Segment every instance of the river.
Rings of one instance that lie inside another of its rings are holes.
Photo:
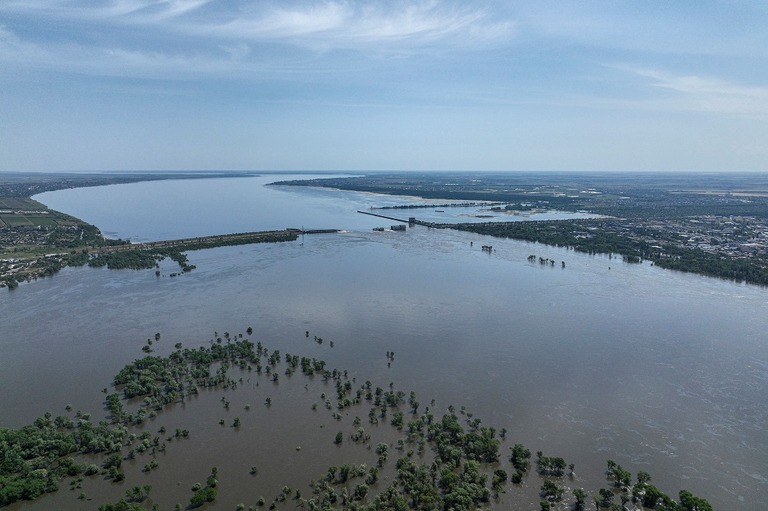
[[[759,509],[768,488],[768,342],[768,290],[754,287],[540,245],[417,226],[401,232],[371,230],[393,222],[355,213],[368,207],[423,202],[416,199],[322,189],[263,186],[281,176],[162,181],[50,192],[34,197],[45,204],[99,226],[106,235],[140,241],[291,227],[344,229],[340,234],[309,235],[295,242],[220,248],[187,253],[195,271],[172,279],[173,263],[163,262],[159,279],[152,271],[71,268],[0,295],[3,324],[0,351],[0,424],[16,427],[30,422],[47,410],[60,415],[66,406],[103,415],[103,389],[122,366],[139,356],[146,339],[161,331],[157,354],[169,353],[176,341],[188,346],[206,345],[215,333],[254,330],[253,336],[274,350],[320,357],[364,380],[414,391],[425,401],[435,399],[435,410],[464,406],[488,425],[509,430],[509,440],[577,464],[575,486],[605,488],[605,461],[611,458],[632,472],[649,471],[655,484],[672,495],[685,488],[707,499],[718,509]],[[270,475],[258,476],[265,489],[287,479],[298,485],[322,473],[332,452],[304,450],[301,460],[292,455],[294,445],[323,441],[337,426],[286,406],[253,413],[247,434],[231,435],[220,432],[218,394],[155,419],[191,428],[190,448],[172,451],[154,478],[168,497],[156,500],[163,510],[182,500],[194,478],[203,481],[213,463],[235,487],[220,503],[254,502],[257,497],[241,467],[254,457],[271,460]],[[444,208],[444,212],[413,210],[388,210],[438,221],[466,221],[477,209]],[[18,509],[79,508],[73,495],[62,491]],[[306,389],[281,385],[275,396],[302,401]],[[510,499],[512,509],[530,509],[539,499],[529,490],[528,501]],[[333,348],[306,340],[305,331],[335,342]],[[231,399],[242,407],[255,398],[239,390]],[[526,260],[532,254],[556,260],[555,267]],[[386,351],[395,351],[395,360],[388,365]],[[544,212],[533,219],[563,216]],[[291,447],[273,454],[275,445]],[[126,488],[111,490],[118,498]]]

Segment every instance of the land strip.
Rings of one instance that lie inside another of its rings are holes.
[[[3,272],[0,276],[0,286],[16,287],[20,277],[28,280],[43,276],[51,275],[65,266],[80,266],[86,264],[92,267],[106,266],[110,269],[145,269],[156,267],[161,259],[170,258],[179,263],[182,273],[190,271],[196,267],[189,264],[184,252],[226,246],[293,241],[303,234],[337,233],[338,229],[303,230],[297,229],[275,230],[217,235],[131,244],[126,242],[84,248],[67,252],[49,254],[24,260],[0,261],[0,268]]]
[[[445,173],[441,174],[380,174],[361,177],[319,179],[275,183],[280,185],[315,186],[400,195],[409,195],[432,199],[502,201],[507,205],[489,207],[488,213],[528,211],[533,209],[588,212],[612,218],[539,222],[491,222],[479,224],[443,224],[430,226],[463,230],[493,236],[532,241],[593,253],[618,254],[630,262],[649,260],[660,267],[760,285],[768,285],[768,176],[761,174],[735,174],[527,173]]]
[[[295,240],[298,235],[310,232],[293,229],[282,231],[239,233],[132,245],[128,240],[114,240],[105,238],[98,228],[81,220],[49,208],[31,198],[33,194],[68,188],[97,186],[159,180],[251,176],[255,174],[217,172],[197,173],[168,172],[164,173],[104,173],[98,174],[54,173],[5,173],[0,178],[0,287],[16,288],[22,282],[52,275],[67,266],[106,266],[110,268],[152,268],[166,256],[177,262],[184,273],[195,267],[188,264],[184,251],[196,250],[218,246]]]
[[[768,259],[766,255],[748,252],[761,246],[751,243],[735,243],[719,236],[722,230],[729,230],[733,222],[726,219],[711,218],[713,224],[721,224],[704,234],[699,231],[681,237],[679,232],[687,231],[687,226],[679,225],[673,230],[667,224],[640,222],[636,220],[615,219],[564,220],[536,222],[508,222],[443,225],[450,228],[498,237],[516,239],[562,247],[593,254],[619,254],[625,262],[640,263],[645,260],[663,268],[760,285],[768,287]],[[768,232],[768,226],[762,225],[762,233]]]
[[[586,211],[613,218],[546,222],[496,222],[481,224],[428,224],[432,227],[454,228],[484,234],[564,246],[584,252],[618,254],[630,262],[649,260],[660,267],[768,286],[768,176],[761,174],[628,174],[522,173],[508,174],[450,173],[416,174],[412,173],[278,182],[282,185],[323,187],[463,201],[495,201],[488,213],[540,210]],[[183,251],[232,244],[250,243],[247,233],[227,235],[197,243],[191,239],[140,249],[126,241],[105,239],[96,227],[49,208],[22,194],[78,186],[92,186],[155,179],[188,178],[189,174],[123,174],[98,175],[44,174],[5,175],[0,182],[0,286],[16,287],[19,282],[53,274],[67,265],[105,265],[112,268],[150,268],[165,256],[178,261],[183,271],[189,271]],[[210,173],[191,176],[211,177]],[[296,235],[301,230],[286,230]]]
[[[178,179],[194,179],[256,176],[256,173],[232,172],[112,172],[94,173],[48,172],[44,173],[14,172],[8,172],[0,175],[0,201],[7,201],[13,198],[27,199],[34,195],[50,191],[72,188],[77,188],[152,181]]]
[[[171,240],[165,240],[124,245],[118,245],[102,247],[96,251],[101,254],[140,250],[174,249],[184,251],[218,247],[216,246],[247,244],[271,241],[291,241],[296,239],[298,234],[307,233],[307,231],[287,230],[278,230],[276,231],[262,231],[217,235]],[[327,232],[339,232],[334,229]]]

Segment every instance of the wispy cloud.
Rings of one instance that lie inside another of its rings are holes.
[[[5,27],[0,26],[0,61],[27,68],[47,70],[62,70],[88,74],[108,76],[136,76],[160,78],[173,75],[179,77],[192,74],[209,73],[219,73],[231,70],[231,63],[237,59],[237,49],[219,48],[215,54],[206,52],[177,52],[128,49],[119,45],[99,46],[89,46],[74,42],[58,42],[54,44],[27,41]]]
[[[323,34],[339,29],[348,23],[351,14],[349,9],[339,3],[325,3],[316,5],[292,8],[288,7],[276,7],[254,16],[240,16],[218,25],[200,25],[198,29],[207,30],[215,34],[236,38],[274,38],[283,39],[289,37]]]
[[[381,4],[357,4],[345,1],[334,1],[320,4],[302,5],[292,7],[274,6],[255,16],[237,18],[207,29],[221,36],[251,39],[274,39],[306,43],[310,41],[324,44],[329,47],[351,47],[358,44],[375,43],[396,43],[423,44],[454,39],[452,43],[467,45],[483,40],[487,41],[512,35],[515,25],[510,21],[494,21],[484,10],[445,4],[433,1]]]
[[[0,5],[0,12],[35,14],[44,17],[86,21],[100,20],[105,23],[123,23],[153,25],[153,29],[217,37],[298,42],[312,38],[325,41],[328,46],[404,41],[414,44],[444,40],[454,37],[463,44],[511,36],[515,24],[508,20],[498,20],[484,9],[460,3],[433,0],[377,2],[354,2],[350,0],[328,0],[324,2],[262,2],[255,4],[241,4],[237,1],[217,2],[210,0],[105,0],[94,2],[79,0],[5,0]],[[211,7],[199,16],[187,16],[205,8]]]
[[[768,117],[768,87],[752,86],[744,85],[723,80],[717,78],[693,75],[681,75],[649,69],[635,69],[634,73],[650,81],[650,86],[667,91],[673,94],[670,104],[682,110],[687,110],[752,117]]]
[[[209,3],[211,0],[164,0],[156,3],[153,7],[152,12],[148,13],[150,19],[159,20],[171,19],[197,10]]]
[[[88,2],[81,0],[5,0],[0,6],[0,11],[38,13],[50,17],[64,17],[74,19],[123,19],[133,16],[137,16],[145,21],[154,21],[172,18],[193,11],[210,2],[212,0],[104,0],[93,2]]]
[[[4,25],[0,25],[0,61],[23,63],[41,63],[50,61],[50,52],[33,43],[24,40],[13,31],[9,29]]]
[[[146,71],[154,75],[167,61],[169,73],[178,70],[188,61],[193,64],[185,72],[227,71],[241,71],[267,63],[258,60],[279,54],[284,57],[295,50],[326,54],[335,50],[373,52],[378,56],[391,52],[396,55],[456,49],[479,50],[496,41],[507,41],[514,33],[514,22],[498,18],[485,9],[452,1],[425,0],[409,1],[404,0],[355,2],[348,0],[329,0],[322,2],[253,2],[198,0],[3,0],[0,4],[0,14],[7,13],[18,21],[0,35],[0,59],[31,65],[46,65],[96,73],[101,63],[106,74],[119,73],[141,75]],[[251,50],[264,44],[273,45],[268,53]],[[293,59],[299,62],[307,60],[293,53]],[[38,23],[42,30],[28,30]],[[284,51],[274,53],[274,47],[282,47]]]

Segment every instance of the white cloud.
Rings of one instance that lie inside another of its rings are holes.
[[[413,44],[427,43],[452,38],[454,43],[466,45],[510,36],[515,26],[511,21],[495,20],[485,10],[457,3],[433,0],[378,2],[354,2],[350,0],[330,0],[323,2],[263,2],[239,6],[237,1],[214,2],[210,0],[103,0],[99,2],[85,2],[81,0],[4,0],[0,5],[0,12],[24,13],[53,18],[65,18],[73,21],[153,25],[153,29],[178,34],[204,35],[234,39],[276,40],[282,42],[306,43],[310,39],[332,48],[337,46],[350,47],[360,43],[405,42]],[[211,7],[202,16],[192,15],[206,6]]]
[[[340,0],[290,6],[272,5],[255,13],[241,14],[216,24],[198,20],[182,27],[189,32],[230,39],[284,43],[321,50],[344,49],[357,49],[374,46],[380,51],[388,45],[416,47],[441,43],[450,47],[468,47],[510,37],[514,31],[513,22],[492,20],[489,14],[482,10],[431,1],[412,2],[370,3],[363,4]]]
[[[173,53],[149,50],[132,50],[117,46],[95,47],[74,43],[65,42],[53,44],[26,41],[13,32],[0,25],[0,62],[4,62],[25,68],[54,69],[106,76],[135,76],[152,77],[177,76],[194,73],[219,73],[227,70],[231,62],[237,59],[236,51],[225,48],[217,49],[217,54],[186,52]]]
[[[351,16],[351,10],[338,3],[326,3],[302,8],[289,8],[277,7],[257,16],[249,17],[238,17],[222,24],[210,26],[203,24],[191,28],[231,38],[258,38],[262,39],[294,37],[325,33],[339,29],[345,25]]]
[[[0,61],[23,63],[36,63],[49,62],[51,59],[49,52],[32,43],[25,41],[14,32],[8,29],[4,26],[0,24]]]
[[[514,33],[512,21],[495,19],[485,10],[452,2],[429,0],[380,2],[374,1],[329,0],[322,2],[254,2],[195,0],[1,0],[0,10],[26,22],[13,25],[14,32],[0,33],[0,60],[26,66],[36,66],[107,75],[156,76],[165,68],[169,74],[181,72],[186,76],[211,72],[247,73],[263,69],[288,69],[292,60],[303,72],[308,50],[322,54],[338,49],[372,53],[401,55],[455,49],[482,49],[489,42],[506,40]],[[282,51],[258,51],[259,45],[281,45]]]
[[[715,78],[692,75],[680,75],[648,69],[634,70],[637,75],[651,80],[651,86],[674,93],[673,102],[679,109],[753,117],[768,117],[768,87],[748,86],[730,82]]]
[[[0,11],[38,13],[44,16],[55,17],[63,17],[73,19],[98,20],[127,18],[133,16],[137,16],[144,21],[156,21],[175,17],[196,10],[212,0],[103,0],[95,2],[86,2],[82,0],[5,0],[0,6]]]
[[[89,8],[79,7],[74,7],[81,10],[81,15],[96,18],[112,18],[124,16],[140,12],[158,2],[150,0],[113,0]],[[71,9],[66,8],[61,10],[61,14],[76,15]]]
[[[173,14],[180,14],[195,10],[206,4],[212,0],[168,0],[164,3],[169,6],[168,11]]]

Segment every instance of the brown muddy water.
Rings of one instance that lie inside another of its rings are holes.
[[[211,234],[205,230],[243,231],[250,218],[256,229],[295,226],[348,229],[337,235],[310,236],[292,243],[221,248],[188,253],[196,271],[170,279],[175,265],[163,262],[160,279],[151,271],[114,271],[73,268],[0,295],[0,425],[16,428],[49,411],[58,416],[68,404],[97,418],[105,416],[102,390],[125,364],[141,356],[145,340],[160,332],[155,354],[169,354],[177,341],[188,347],[205,346],[216,332],[243,333],[251,325],[251,339],[284,353],[321,358],[357,381],[413,392],[439,416],[450,406],[463,407],[486,425],[509,430],[502,454],[516,442],[576,464],[576,476],[561,483],[591,490],[609,486],[603,474],[607,458],[633,472],[650,471],[655,485],[672,495],[685,488],[709,500],[718,509],[759,509],[768,488],[768,342],[768,290],[667,271],[540,245],[416,227],[403,233],[370,231],[382,222],[356,214],[354,210],[404,199],[330,191],[264,188],[264,178],[209,182],[201,180],[151,183],[159,197],[176,197],[175,213],[138,185],[55,192],[37,198],[52,207],[79,216],[118,236],[145,231],[144,239],[159,239],[167,232]],[[121,484],[86,478],[81,490],[69,491],[65,480],[59,492],[9,509],[96,509],[100,503],[118,500],[130,486],[152,484],[151,498],[164,510],[188,503],[194,482],[204,483],[213,466],[218,467],[219,492],[214,509],[234,509],[237,504],[254,505],[261,495],[270,502],[285,484],[309,495],[309,481],[322,476],[330,465],[377,462],[375,452],[352,442],[332,443],[338,430],[350,434],[357,414],[374,445],[399,439],[391,427],[367,425],[368,406],[354,407],[338,421],[322,406],[321,393],[333,393],[322,381],[297,374],[273,384],[264,376],[244,375],[236,390],[207,391],[148,420],[146,430],[187,428],[191,437],[169,443],[154,472],[143,473],[144,455],[128,468]],[[508,484],[498,508],[536,509],[540,479],[534,475],[521,488]],[[182,198],[202,198],[214,188],[216,199],[193,218]],[[566,268],[527,263],[530,253],[566,262]],[[138,217],[128,230],[125,210],[153,210],[152,221]],[[104,195],[111,197],[111,210],[87,212],[89,196],[96,205]],[[395,360],[388,366],[385,352],[395,351]],[[493,244],[491,255],[480,250],[482,244]],[[230,427],[235,416],[241,419],[240,429]],[[390,470],[399,455],[390,450]],[[500,466],[511,471],[505,455]],[[93,500],[77,500],[80,491]]]

